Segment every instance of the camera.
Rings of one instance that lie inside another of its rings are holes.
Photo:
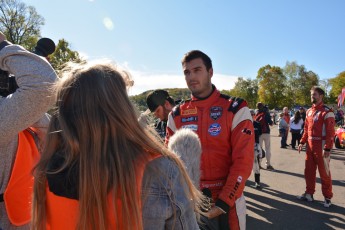
[[[14,76],[7,71],[0,69],[0,96],[5,97],[15,92],[18,87]],[[39,39],[33,52],[34,53],[38,55],[46,58],[48,55],[52,54],[55,50],[55,44],[51,39],[47,38],[43,38]]]

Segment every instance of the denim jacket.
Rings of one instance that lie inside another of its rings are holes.
[[[153,229],[157,230],[164,229],[173,229],[178,230],[182,229],[192,230],[199,229],[194,211],[194,205],[192,201],[188,199],[186,192],[188,189],[186,184],[176,164],[170,159],[166,157],[160,157],[151,161],[146,167],[144,174],[142,186],[142,210],[144,229],[150,230]]]

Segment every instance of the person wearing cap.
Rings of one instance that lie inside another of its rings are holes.
[[[198,134],[201,142],[202,149],[200,171],[201,169],[200,184],[200,188],[206,196],[210,196],[214,204],[210,210],[205,213],[206,217],[219,225],[219,229],[245,229],[246,221],[246,204],[243,192],[246,182],[252,171],[254,158],[254,132],[252,120],[247,103],[244,99],[228,96],[221,93],[211,81],[213,74],[212,61],[206,54],[198,50],[192,50],[184,55],[181,63],[186,82],[188,87],[191,92],[191,98],[181,103],[173,109],[169,116],[167,124],[166,144],[168,145],[170,139],[180,128],[189,128]],[[207,227],[201,223],[200,229],[213,229],[207,222]]]
[[[324,199],[324,207],[331,207],[331,200],[333,196],[332,187],[332,181],[330,169],[329,167],[331,150],[333,147],[333,141],[335,130],[334,131],[335,123],[335,117],[333,110],[324,105],[323,100],[325,93],[321,87],[313,86],[310,91],[311,93],[311,97],[312,107],[307,110],[303,136],[298,147],[298,151],[301,152],[303,144],[307,144],[306,149],[305,168],[304,173],[306,184],[306,189],[304,193],[296,198],[311,202],[314,200],[313,195],[315,193],[316,175],[316,170],[318,169],[320,175],[322,192]]]
[[[168,92],[164,90],[154,90],[147,95],[146,101],[149,111],[153,113],[156,118],[158,118],[155,123],[155,128],[159,135],[164,139],[166,134],[166,127],[169,113],[170,113],[175,105],[175,101],[170,96]]]

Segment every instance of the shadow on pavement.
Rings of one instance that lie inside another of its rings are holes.
[[[332,204],[331,208],[324,208],[320,201],[308,202],[298,200],[295,195],[292,195],[279,191],[264,186],[261,191],[277,198],[279,200],[269,198],[255,193],[245,192],[245,196],[247,197],[247,209],[267,220],[265,221],[248,216],[247,219],[247,229],[261,229],[259,230],[268,229],[321,229],[345,229],[345,208]]]
[[[293,176],[303,178],[304,180],[304,174],[301,174],[290,172],[279,170],[274,170],[274,173],[279,173]],[[344,186],[344,180],[332,180],[332,185],[335,186]],[[321,181],[320,177],[317,176],[316,179],[316,183],[322,184],[321,183]],[[317,171],[317,175],[319,175],[318,170]],[[332,170],[331,168],[331,172],[332,174]],[[344,228],[345,230],[345,225]]]

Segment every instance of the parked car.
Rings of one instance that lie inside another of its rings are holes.
[[[340,127],[336,130],[334,138],[335,147],[339,149],[344,149],[345,147],[345,126],[341,127]]]

